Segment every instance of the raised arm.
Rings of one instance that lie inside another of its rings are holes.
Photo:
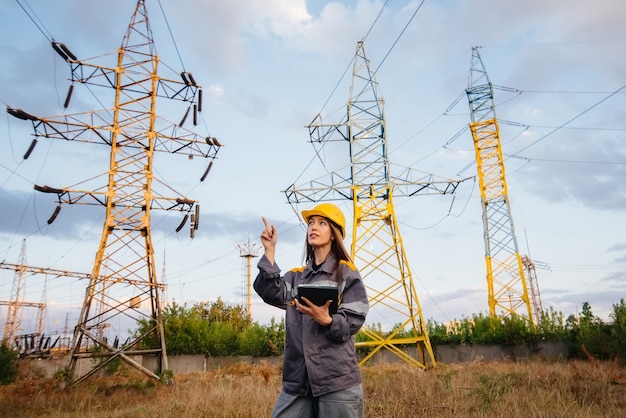
[[[275,263],[275,250],[277,242],[278,236],[277,230],[274,225],[268,223],[267,219],[264,217],[261,218],[265,226],[260,236],[261,242],[264,248],[266,258],[269,260],[272,265]]]

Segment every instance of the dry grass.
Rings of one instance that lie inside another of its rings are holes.
[[[626,370],[612,363],[530,361],[526,362],[478,362],[455,365],[444,365],[425,371],[400,364],[369,366],[363,368],[366,413],[367,417],[557,417],[626,417]],[[81,384],[62,391],[57,388],[54,380],[37,377],[22,377],[14,384],[0,388],[0,417],[186,417],[268,417],[280,389],[280,369],[276,366],[242,363],[216,370],[175,376],[175,384],[165,387],[143,376],[128,372],[115,376],[92,378]]]

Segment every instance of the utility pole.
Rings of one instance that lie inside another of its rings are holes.
[[[19,109],[8,108],[8,112],[18,118],[32,121],[36,137],[102,144],[110,148],[109,165],[106,173],[107,183],[93,190],[75,190],[34,185],[36,190],[57,195],[59,205],[47,223],[52,223],[59,213],[62,204],[90,204],[102,206],[106,209],[105,221],[79,318],[73,333],[69,368],[73,375],[80,369],[76,366],[80,359],[97,357],[101,360],[72,383],[79,383],[118,358],[156,380],[168,366],[162,319],[162,303],[151,233],[151,214],[153,210],[177,211],[185,214],[176,231],[180,231],[191,216],[190,233],[192,239],[198,227],[199,206],[196,201],[177,193],[176,197],[165,197],[160,190],[172,193],[172,188],[156,176],[153,166],[156,153],[182,154],[189,159],[200,157],[210,161],[199,181],[205,180],[222,145],[213,137],[199,135],[184,127],[188,115],[192,115],[194,127],[202,107],[202,91],[190,72],[175,74],[179,79],[161,77],[159,70],[168,66],[160,66],[144,0],[138,0],[128,28],[117,54],[115,66],[106,67],[80,60],[63,43],[53,42],[51,47],[70,65],[72,82],[114,90],[114,105],[111,109],[46,118],[35,117]],[[128,335],[127,343],[117,347],[108,343],[98,331],[106,325],[123,321],[144,326],[142,335]],[[159,118],[157,106],[164,99],[180,101],[187,109],[178,125]],[[135,359],[141,356],[153,356],[157,365],[150,369]],[[67,108],[73,89],[72,83],[65,102]],[[35,140],[25,157],[33,150]]]
[[[247,313],[249,318],[252,319],[252,314],[251,299],[252,289],[251,262],[253,258],[258,256],[258,248],[256,243],[250,243],[249,237],[247,243],[236,245],[240,251],[240,257],[244,258],[246,259],[247,271],[246,277],[247,279]]]
[[[368,337],[370,341],[360,342],[356,346],[369,346],[373,349],[361,361],[361,365],[382,349],[386,349],[407,363],[426,368],[428,360],[433,367],[436,362],[429,339],[426,325],[398,225],[393,201],[393,197],[411,197],[418,194],[452,194],[461,181],[442,179],[406,168],[394,175],[389,161],[386,122],[384,116],[384,101],[378,90],[378,86],[366,55],[363,41],[358,41],[354,60],[352,81],[345,120],[338,124],[325,125],[319,114],[308,127],[311,141],[319,155],[324,155],[324,148],[331,142],[342,142],[348,145],[350,161],[349,172],[342,173],[334,172],[325,177],[300,186],[292,185],[284,191],[290,204],[309,203],[332,200],[347,200],[352,202],[353,214],[351,256],[365,283],[370,303],[370,314],[377,311],[384,316],[393,316],[393,321],[401,325],[384,335],[366,326],[361,329]],[[416,356],[404,350],[405,346],[416,346]]]

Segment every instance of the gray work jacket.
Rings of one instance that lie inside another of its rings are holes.
[[[356,355],[354,336],[364,323],[369,309],[367,294],[359,272],[352,263],[343,261],[337,264],[337,260],[331,253],[317,271],[312,270],[311,261],[306,266],[288,271],[283,277],[276,263],[272,265],[264,255],[258,263],[259,273],[254,282],[254,289],[266,303],[286,310],[285,322],[286,326],[286,339],[283,369],[283,388],[289,394],[301,396],[309,394],[318,396],[352,387],[361,383],[361,377]],[[310,316],[299,313],[292,304],[299,284],[337,285],[337,269],[341,269],[342,279],[340,286],[340,303],[336,314],[331,315],[333,320],[330,326],[324,327],[313,320]]]

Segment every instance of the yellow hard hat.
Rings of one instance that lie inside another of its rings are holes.
[[[307,224],[310,217],[315,215],[322,216],[330,220],[339,226],[343,238],[345,238],[345,219],[344,215],[337,205],[329,203],[321,203],[310,210],[305,210],[301,212],[304,219]]]

